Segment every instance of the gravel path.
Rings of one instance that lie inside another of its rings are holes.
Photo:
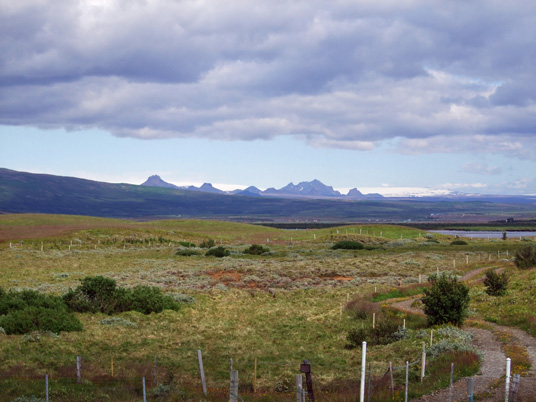
[[[501,343],[497,340],[497,336],[492,331],[480,328],[464,327],[463,329],[474,334],[473,344],[482,354],[481,370],[474,378],[474,391],[479,401],[488,402],[497,402],[505,400],[505,380],[506,356],[503,351]],[[525,348],[531,363],[531,369],[527,376],[521,378],[517,402],[536,401],[536,339],[520,329],[485,323],[496,330],[506,332],[511,336],[512,340]],[[393,300],[392,307],[410,314],[424,315],[423,309],[410,306],[417,298],[402,300]],[[467,401],[467,379],[461,379],[453,385],[452,396],[452,401]],[[423,396],[415,400],[415,402],[442,401],[449,401],[450,389],[446,388],[429,395]],[[483,267],[465,274],[461,280],[468,282],[489,268]]]

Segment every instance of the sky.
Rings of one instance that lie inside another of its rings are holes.
[[[388,195],[463,193],[508,194],[536,194],[536,2],[483,0],[466,1],[448,0],[272,0],[268,1],[210,0],[0,0],[0,167],[21,171],[79,177],[101,181],[140,184],[153,173],[176,185],[200,185],[206,181],[225,191],[254,185],[262,189],[317,179],[345,193],[351,188]]]

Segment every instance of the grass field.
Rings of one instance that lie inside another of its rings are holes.
[[[118,315],[133,326],[107,326],[102,323],[108,316],[101,314],[77,314],[84,326],[84,332],[61,333],[59,338],[43,336],[36,342],[13,335],[0,335],[0,377],[4,377],[0,400],[10,401],[19,396],[40,392],[42,380],[31,380],[32,376],[50,374],[56,394],[54,400],[70,400],[69,395],[80,395],[76,400],[140,400],[140,384],[127,386],[127,379],[146,377],[152,391],[154,357],[158,357],[158,383],[173,388],[166,400],[201,400],[197,350],[202,349],[210,394],[207,400],[224,400],[228,388],[230,360],[240,373],[241,394],[244,400],[294,400],[294,379],[304,358],[311,361],[315,382],[323,396],[320,400],[354,401],[359,381],[361,356],[359,349],[347,349],[347,334],[353,328],[371,325],[371,321],[352,318],[344,309],[347,302],[357,296],[369,296],[375,292],[392,292],[396,287],[414,284],[439,270],[462,275],[465,271],[482,266],[505,267],[513,279],[508,296],[491,299],[477,281],[472,288],[471,317],[500,321],[508,319],[510,324],[534,331],[535,315],[532,311],[534,271],[518,272],[511,262],[514,250],[527,242],[516,240],[473,240],[466,246],[452,246],[449,236],[427,235],[421,230],[397,226],[354,225],[337,228],[292,231],[228,222],[175,220],[143,222],[81,217],[42,215],[0,215],[0,287],[6,290],[35,289],[45,293],[62,294],[88,276],[103,275],[115,279],[120,286],[130,287],[142,284],[160,287],[165,293],[189,296],[193,303],[185,303],[180,310],[148,315],[133,312]],[[412,332],[408,338],[383,346],[371,346],[368,351],[373,376],[382,377],[390,361],[396,366],[419,359],[425,332],[424,323],[400,314],[386,313],[381,317],[401,323],[405,317]],[[199,255],[188,257],[175,255],[185,241],[197,244],[209,239],[230,250],[230,256],[224,258],[204,257],[205,249],[193,248]],[[363,242],[367,249],[358,251],[332,250],[331,245],[342,238]],[[437,374],[453,360],[466,360],[471,371],[477,368],[471,358],[461,355],[436,358]],[[64,379],[74,379],[76,355],[83,358],[85,383],[78,385]],[[271,250],[257,257],[242,252],[251,244],[262,244]],[[432,384],[418,385],[417,368],[413,374],[413,395],[429,392]],[[116,384],[116,395],[104,385],[123,378],[124,391]],[[257,362],[256,394],[252,393],[256,358]],[[514,316],[510,307],[515,301],[517,309]],[[27,383],[12,379],[30,377]],[[398,388],[402,380],[401,373],[397,372]],[[111,378],[112,360],[115,374]]]

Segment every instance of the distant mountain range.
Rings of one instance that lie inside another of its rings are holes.
[[[351,189],[345,196],[338,191],[334,190],[332,186],[328,186],[315,179],[310,182],[303,181],[296,185],[291,182],[281,189],[269,188],[263,191],[254,186],[251,186],[243,190],[237,190],[225,192],[214,187],[209,183],[205,183],[199,187],[192,186],[180,187],[174,185],[163,180],[157,175],[150,176],[142,185],[154,187],[171,188],[212,193],[253,196],[268,196],[284,198],[292,198],[335,199],[333,198],[352,200],[376,200],[384,198],[381,194],[363,194],[356,188]]]
[[[141,219],[176,218],[194,218],[242,221],[285,222],[413,222],[490,221],[511,218],[536,218],[536,197],[507,197],[495,196],[444,198],[437,197],[396,199],[384,198],[375,200],[365,199],[352,199],[351,195],[358,196],[360,192],[352,190],[346,195],[337,195],[338,192],[316,180],[264,191],[252,187],[230,194],[217,189],[207,183],[199,187],[178,188],[155,175],[142,185],[106,183],[77,178],[21,172],[0,168],[0,214],[15,213],[41,213]]]

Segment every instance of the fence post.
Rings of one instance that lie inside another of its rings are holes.
[[[509,395],[510,379],[511,360],[512,359],[508,358],[506,360],[506,371],[505,390],[505,402],[508,402]]]
[[[238,402],[238,385],[239,381],[238,376],[239,372],[236,370],[231,370],[230,375],[230,402]]]
[[[409,363],[407,360],[406,365],[406,369],[405,386],[405,402],[408,402],[408,395],[409,377]]]
[[[79,356],[77,356],[76,360],[77,378],[77,383],[80,384],[81,382],[81,357]]]
[[[450,380],[449,393],[449,402],[453,401],[452,400],[453,388],[453,380],[454,368],[454,364],[452,361],[451,366]]]
[[[366,345],[367,345],[366,341],[362,341],[362,360],[361,375],[360,396],[360,402],[364,402],[365,382],[366,361]]]
[[[201,378],[203,391],[206,396],[207,394],[207,389],[206,385],[204,369],[203,367],[202,354],[202,353],[200,349],[197,352],[198,356],[198,360],[200,371]]]
[[[146,402],[146,389],[145,378],[144,376],[142,380],[143,394],[143,402]]]
[[[474,377],[470,377],[469,379],[468,377],[468,388],[467,392],[468,402],[473,402],[474,400]]]
[[[49,402],[49,382],[48,373],[45,378],[46,386],[46,402]]]
[[[421,383],[423,383],[423,380],[425,376],[426,364],[426,348],[424,340],[422,343],[422,358],[421,377]]]
[[[296,377],[297,400],[297,402],[304,402],[303,383],[303,378],[301,374],[297,374]]]
[[[309,396],[309,401],[314,402],[314,396],[312,380],[311,374],[311,370],[309,362],[305,359],[302,365],[301,363],[300,370],[301,372],[305,374],[306,378],[307,392]]]
[[[394,385],[393,368],[391,360],[389,363],[390,378],[391,382],[391,395],[394,396]]]
[[[114,365],[113,356],[111,356],[111,377],[114,377]]]
[[[256,387],[257,369],[257,359],[255,356],[254,363],[254,370],[253,387],[253,392],[256,393]]]

